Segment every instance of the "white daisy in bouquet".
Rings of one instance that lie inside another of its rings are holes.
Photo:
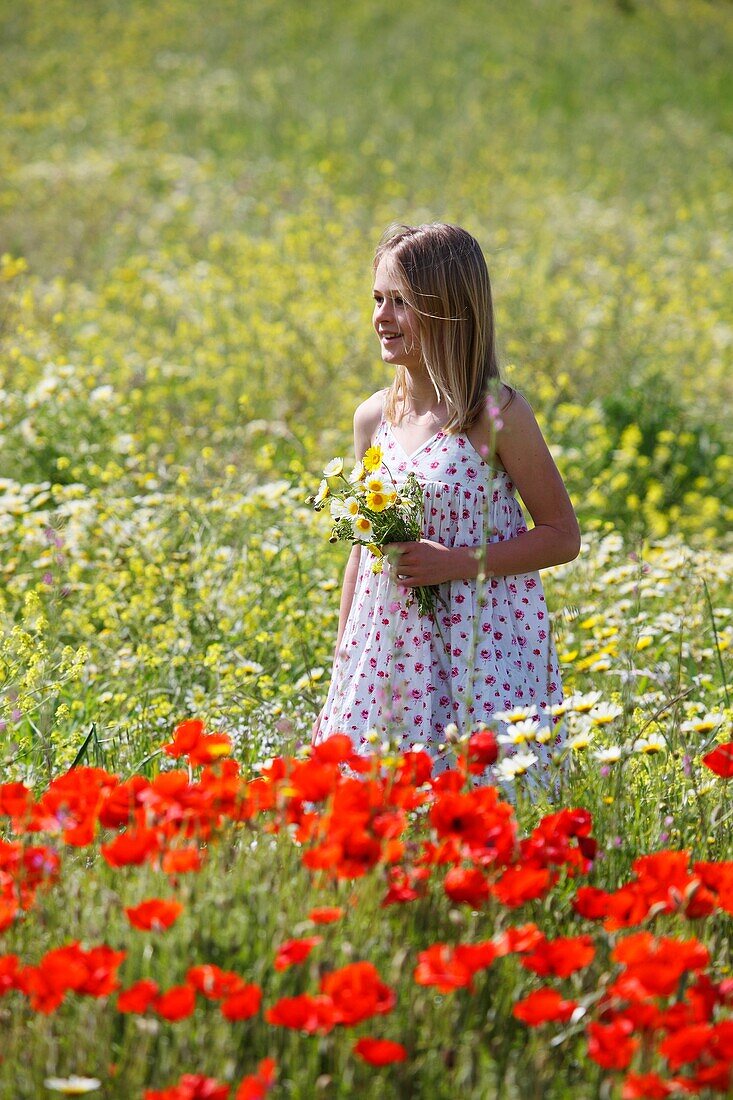
[[[423,507],[423,490],[414,473],[410,472],[403,483],[396,485],[383,463],[381,447],[371,446],[347,477],[344,471],[344,461],[335,457],[323,469],[323,479],[316,494],[308,499],[318,512],[329,505],[333,525],[330,541],[347,541],[364,545],[374,557],[373,570],[376,574],[382,571],[389,543],[417,541],[422,537]],[[417,598],[420,615],[434,614],[438,587],[415,587],[408,601]]]

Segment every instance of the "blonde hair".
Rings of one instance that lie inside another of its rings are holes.
[[[375,252],[374,269],[387,256],[391,262],[392,272],[404,301],[415,312],[424,363],[437,394],[445,399],[450,414],[443,430],[459,433],[475,422],[490,390],[499,388],[500,379],[495,340],[494,316],[490,280],[485,260],[479,244],[468,232],[451,224],[433,223],[416,226],[394,225],[385,232]],[[385,401],[385,414],[392,423],[398,422],[398,408],[404,409],[407,392],[405,367],[399,365]]]

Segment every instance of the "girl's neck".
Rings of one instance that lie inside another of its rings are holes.
[[[438,394],[426,370],[419,373],[405,371],[405,387],[406,393],[401,412],[403,418],[412,422],[439,419],[445,412],[445,402],[443,397]]]

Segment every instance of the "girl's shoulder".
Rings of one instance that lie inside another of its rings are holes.
[[[497,395],[497,404],[499,404],[499,410],[503,416],[512,405],[516,405],[520,408],[529,408],[529,404],[525,397],[513,386],[509,386],[503,381]]]
[[[361,458],[366,450],[372,443],[383,416],[384,399],[388,390],[384,389],[373,394],[359,405],[354,414],[354,430],[355,450],[357,458]]]
[[[374,393],[357,407],[354,414],[354,428],[369,429],[376,430],[382,418],[385,399],[387,392],[385,388]]]
[[[499,398],[499,413],[503,424],[503,428],[520,429],[536,422],[535,415],[527,399],[517,390],[512,387],[503,384]]]

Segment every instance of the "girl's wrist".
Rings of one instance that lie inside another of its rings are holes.
[[[485,548],[480,546],[460,546],[453,548],[453,552],[455,567],[455,580],[475,580],[481,572],[485,572]]]

